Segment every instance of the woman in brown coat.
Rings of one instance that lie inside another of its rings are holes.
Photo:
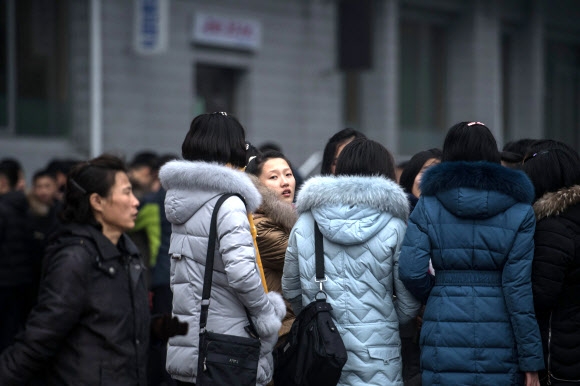
[[[297,215],[293,206],[295,191],[295,182],[290,163],[282,153],[275,151],[269,151],[258,155],[249,162],[245,171],[254,176],[253,181],[262,196],[262,205],[254,212],[254,221],[257,232],[257,241],[268,289],[282,294],[281,283],[286,249],[290,232],[297,219]],[[283,321],[279,336],[281,337],[288,333],[295,317],[287,301],[287,314]]]

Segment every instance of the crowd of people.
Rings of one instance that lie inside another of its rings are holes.
[[[197,380],[202,291],[212,212],[220,196],[234,192],[219,209],[208,328],[218,333],[250,337],[249,320],[261,341],[256,385],[272,385],[274,350],[285,342],[295,318],[319,293],[315,264],[316,227],[323,236],[326,296],[348,355],[338,385],[580,385],[580,156],[575,149],[558,140],[524,139],[508,143],[500,150],[489,128],[481,122],[459,122],[450,128],[441,147],[422,150],[405,162],[397,165],[388,147],[351,128],[338,131],[325,144],[320,174],[304,180],[280,148],[271,142],[257,148],[247,141],[243,125],[226,111],[195,116],[185,136],[180,155],[142,151],[127,164],[118,157],[106,154],[89,160],[55,160],[34,174],[29,190],[17,159],[0,159],[0,385],[195,385]]]

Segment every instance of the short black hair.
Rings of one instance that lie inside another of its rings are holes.
[[[56,158],[50,160],[46,167],[46,170],[54,174],[61,173],[67,175],[73,167],[82,161],[74,159],[60,159]]]
[[[258,154],[258,155],[249,162],[246,168],[246,172],[255,176],[259,177],[262,173],[264,164],[269,160],[278,158],[283,159],[287,162],[288,166],[292,169],[292,165],[285,155],[278,151],[273,150],[269,150]]]
[[[159,168],[160,168],[168,162],[180,159],[180,157],[176,154],[170,153],[166,153],[161,155],[158,157],[159,164]]]
[[[90,201],[90,194],[95,193],[103,197],[107,197],[115,183],[115,177],[118,172],[123,172],[127,173],[127,169],[122,159],[112,155],[105,154],[88,161],[79,163],[72,169],[68,175],[64,199],[64,206],[60,216],[63,223],[68,223],[91,224],[100,228],[100,226],[94,217]]]
[[[511,141],[505,144],[501,152],[501,160],[511,166],[514,166],[521,163],[528,152],[529,147],[536,141],[535,139],[526,138],[513,141]]]
[[[331,168],[336,152],[337,148],[343,143],[351,139],[362,138],[367,138],[364,134],[354,129],[350,128],[345,128],[336,133],[330,137],[326,144],[324,149],[321,167],[321,174],[326,175],[331,174]]]
[[[258,148],[259,151],[261,152],[265,152],[271,150],[282,152],[282,149],[280,145],[274,142],[264,142],[266,143],[262,143]]]
[[[442,162],[455,161],[484,161],[501,164],[501,158],[495,138],[487,126],[479,122],[466,122],[459,122],[450,128],[445,138],[442,153]]]
[[[20,178],[20,174],[23,170],[21,165],[19,161],[13,158],[5,158],[0,161],[0,175],[4,175],[7,179],[11,190],[16,188],[16,186]]]
[[[525,138],[517,140],[508,142],[503,146],[502,151],[504,151],[519,154],[523,156],[527,153],[529,148],[533,143],[537,141],[537,139]]]
[[[351,175],[374,176],[383,176],[395,181],[395,164],[393,156],[384,146],[377,142],[366,138],[358,138],[347,144],[339,155],[336,166],[336,175]]]
[[[555,192],[563,188],[568,188],[580,184],[580,156],[574,149],[564,143],[559,141],[546,139],[536,141],[530,146],[522,164],[521,169],[530,177],[535,190],[535,200],[539,199],[545,194],[551,192]]]
[[[237,119],[231,115],[221,112],[200,114],[192,120],[189,130],[182,145],[182,155],[185,160],[194,161],[216,162],[224,164],[230,164],[237,167],[243,168],[246,163],[246,152],[245,131],[243,127]]]
[[[129,164],[129,168],[137,168],[145,166],[148,167],[153,171],[159,170],[159,156],[154,151],[144,150],[146,151],[141,151],[135,154],[133,158]]]
[[[415,179],[423,167],[426,162],[430,159],[436,159],[441,160],[442,156],[442,151],[436,147],[431,149],[425,150],[417,153],[408,161],[403,170],[400,176],[399,183],[407,193],[412,193],[412,191]]]
[[[45,168],[46,169],[41,169],[37,171],[33,174],[32,181],[33,183],[37,181],[40,178],[44,177],[48,177],[52,179],[56,182],[56,175],[51,171]]]

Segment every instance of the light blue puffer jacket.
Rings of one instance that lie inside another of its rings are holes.
[[[297,209],[300,215],[291,233],[287,250],[282,283],[285,298],[293,300],[292,304],[296,311],[312,301],[320,288],[315,278],[314,225],[315,219],[324,237],[325,271],[328,280],[323,285],[333,309],[332,314],[348,351],[348,360],[343,370],[339,385],[403,385],[400,351],[399,323],[405,323],[417,314],[420,303],[411,296],[399,279],[397,266],[400,247],[405,233],[408,214],[408,201],[402,189],[393,181],[380,177],[327,176],[312,178],[303,185],[297,200]]]

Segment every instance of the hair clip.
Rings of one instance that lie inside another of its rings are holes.
[[[467,126],[470,126],[478,124],[479,125],[485,126],[485,124],[481,122],[477,121],[474,121],[467,123]]]
[[[547,154],[551,151],[547,150],[544,150],[534,153],[530,156],[525,159],[524,159],[523,163],[525,163],[531,159],[534,158],[539,155]]]
[[[74,179],[70,178],[69,179],[70,183],[78,190],[83,194],[87,194],[87,191],[78,184]]]
[[[224,116],[225,116],[229,115],[225,112],[221,111],[212,113],[213,114],[220,114]]]

